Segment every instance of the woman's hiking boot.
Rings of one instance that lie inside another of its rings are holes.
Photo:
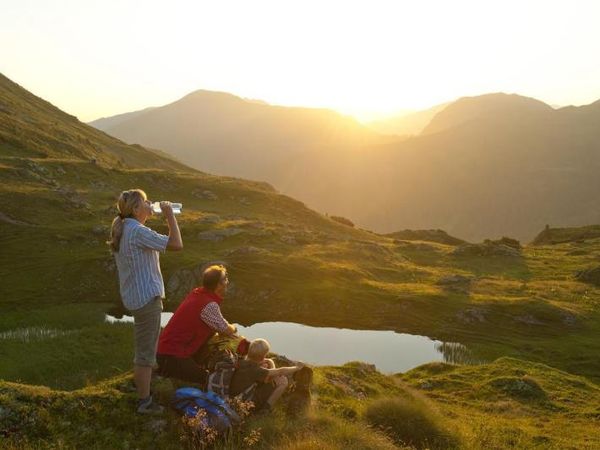
[[[145,399],[142,399],[138,401],[137,413],[141,414],[152,415],[161,415],[164,411],[164,407],[153,401],[152,395],[151,395]]]

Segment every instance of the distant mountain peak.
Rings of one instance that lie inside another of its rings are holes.
[[[457,100],[451,105],[466,104],[468,103],[473,104],[488,104],[493,106],[508,105],[522,105],[526,104],[531,105],[535,105],[538,107],[546,109],[550,109],[551,107],[545,103],[532,97],[523,96],[519,94],[510,94],[502,92],[497,92],[495,93],[491,93],[474,96],[468,96],[462,97]]]
[[[229,100],[244,101],[244,99],[240,97],[230,93],[222,91],[214,91],[202,89],[198,89],[187,94],[177,101],[176,102],[180,101],[193,100],[204,99],[213,101],[216,100]]]
[[[440,132],[463,124],[474,120],[486,118],[491,116],[495,118],[520,116],[524,114],[532,114],[552,112],[555,110],[549,105],[536,99],[516,94],[509,94],[501,92],[469,97],[463,97],[450,104],[445,108],[433,117],[428,126],[424,129],[423,134],[430,134]]]

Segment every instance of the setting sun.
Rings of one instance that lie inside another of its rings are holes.
[[[280,1],[166,2],[150,1],[142,3],[111,0],[102,2],[63,1],[59,2],[4,1],[0,33],[2,53],[1,71],[86,121],[137,109],[169,103],[196,89],[218,90],[275,104],[331,108],[366,120],[405,110],[422,109],[463,96],[494,92],[518,93],[558,105],[589,103],[599,97],[600,65],[597,60],[599,38],[596,20],[600,15],[600,6],[594,1],[511,1],[494,3],[475,1],[368,1],[294,2]]]

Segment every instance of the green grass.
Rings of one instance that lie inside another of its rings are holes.
[[[120,190],[141,186],[153,200],[167,199],[184,203],[184,212],[179,218],[185,250],[160,257],[166,284],[183,271],[195,272],[206,263],[220,260],[228,266],[233,290],[222,306],[228,320],[244,324],[274,320],[361,329],[391,329],[466,344],[474,360],[493,361],[504,355],[524,360],[501,359],[492,364],[469,367],[429,365],[397,378],[364,371],[361,365],[318,369],[316,406],[310,417],[288,422],[281,415],[248,423],[263,428],[258,448],[393,448],[393,440],[369,426],[363,416],[371,401],[407,396],[405,383],[422,390],[458,436],[461,448],[598,448],[597,426],[600,339],[600,288],[574,280],[575,271],[598,265],[600,242],[596,226],[577,229],[551,229],[545,240],[523,247],[521,257],[456,257],[452,253],[456,246],[424,240],[404,241],[349,227],[313,211],[297,200],[281,195],[265,183],[209,175],[190,169],[144,147],[127,145],[84,124],[0,76],[0,231],[2,251],[0,270],[0,406],[16,411],[15,426],[24,432],[12,433],[0,445],[67,448],[172,445],[183,432],[172,416],[164,435],[155,436],[144,428],[148,423],[131,415],[132,394],[128,390],[132,353],[132,327],[104,323],[104,312],[120,303],[116,273],[106,246],[107,229],[116,213],[114,205]],[[436,284],[440,278],[457,273],[472,278],[467,290],[452,290]],[[243,232],[216,242],[200,239],[200,233],[238,228]],[[184,292],[169,293],[166,308],[173,311]],[[148,225],[161,232],[167,232],[163,219],[154,217]],[[428,237],[431,233],[412,232],[411,239]],[[216,214],[220,220],[211,224],[202,218]],[[209,189],[218,198],[209,200],[201,193]],[[22,337],[27,329],[33,334],[29,340]]]
[[[581,448],[592,449],[600,445],[597,423],[599,410],[600,388],[585,378],[573,375],[545,365],[508,358],[502,358],[492,363],[478,366],[453,366],[437,363],[422,366],[398,377],[402,381],[426,394],[430,399],[434,399],[446,416],[454,417],[453,425],[463,436],[465,448]]]
[[[600,429],[597,425],[600,388],[587,380],[546,366],[508,358],[503,358],[492,363],[479,366],[453,366],[441,363],[430,364],[396,376],[383,375],[362,364],[354,363],[339,367],[316,368],[312,407],[308,413],[291,420],[285,414],[285,397],[271,415],[249,418],[229,440],[216,442],[216,449],[256,448],[261,449],[347,449],[439,448],[484,449],[496,448],[591,449],[600,446]],[[135,395],[130,374],[113,377],[100,383],[70,392],[52,390],[44,387],[0,382],[0,410],[3,417],[0,445],[4,448],[149,448],[191,448],[191,434],[174,411],[169,410],[161,422],[134,414]],[[516,395],[496,380],[533,379],[544,397]],[[155,381],[154,389],[161,402],[167,404],[176,386],[167,380]]]
[[[444,425],[441,418],[422,401],[414,398],[384,398],[371,402],[365,412],[365,419],[373,426],[388,435],[398,444],[411,446],[421,449],[449,449],[458,447],[458,440]]]
[[[88,303],[41,307],[28,310],[21,309],[4,311],[0,320],[0,371],[3,379],[35,384],[41,384],[60,389],[75,389],[124,372],[130,369],[132,358],[133,327],[123,324],[113,324],[103,323],[106,304]],[[50,332],[50,337],[40,336],[39,330]]]

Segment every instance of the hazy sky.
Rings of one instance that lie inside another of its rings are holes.
[[[462,96],[502,91],[534,97],[554,105],[585,104],[600,99],[600,1],[467,0],[313,1],[226,1],[28,0],[0,0],[0,71],[24,87],[84,121],[171,102],[196,89],[220,90],[277,104],[328,107],[363,118],[405,109],[421,109]]]

